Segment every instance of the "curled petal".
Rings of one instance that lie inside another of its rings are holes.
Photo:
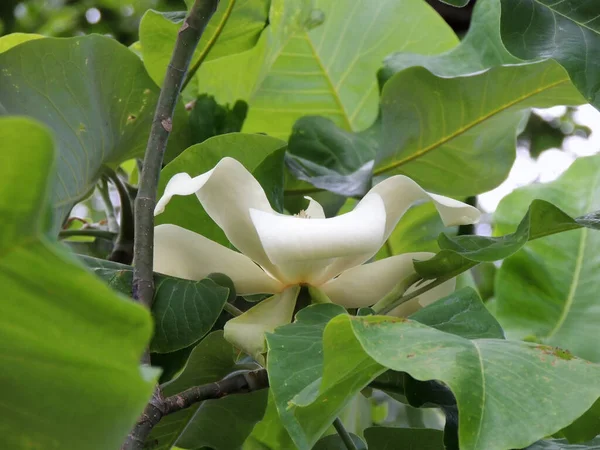
[[[306,215],[310,218],[317,219],[325,219],[325,214],[323,208],[317,201],[310,197],[307,196],[303,197],[309,201],[309,205],[305,211]]]
[[[273,293],[280,292],[284,287],[280,282],[272,278],[251,260],[242,254],[222,246],[198,234],[174,225],[165,224],[155,227],[154,256],[154,270],[160,273],[181,278],[193,280],[199,280],[214,272],[224,273],[232,279],[238,294],[242,295],[260,293]]]
[[[435,194],[431,194],[422,189],[416,182],[405,176],[401,175],[397,175],[386,179],[372,188],[369,193],[376,193],[380,195],[384,202],[387,216],[386,224],[385,239],[387,239],[395,227],[402,216],[411,205],[420,200],[432,200],[442,220],[446,226],[471,224],[479,221],[481,214],[478,209],[459,201],[450,198]]]
[[[408,253],[390,257],[371,263],[352,268],[344,272],[336,278],[322,285],[321,289],[329,298],[333,302],[348,308],[353,308],[373,305],[391,291],[399,283],[415,273],[413,260],[427,260],[435,254],[427,252]]]
[[[310,284],[319,277],[324,268],[332,263],[335,258],[344,257],[353,257],[369,252],[376,252],[382,244],[386,218],[384,204],[379,195],[374,194],[368,196],[352,211],[343,215],[327,219],[312,219],[270,214],[259,210],[251,209],[250,214],[264,249],[270,260],[278,269],[288,283],[297,283],[304,282]]]
[[[399,317],[407,317],[424,307],[429,305],[442,298],[454,292],[456,285],[456,279],[453,278],[413,299],[412,299],[389,312],[387,315]],[[435,280],[431,280],[416,287],[412,287],[405,293],[407,294]]]
[[[224,232],[229,240],[237,249],[273,274],[277,271],[269,262],[250,219],[249,210],[252,209],[273,215],[277,214],[271,207],[264,191],[258,182],[244,166],[233,158],[225,157],[212,170],[193,178],[185,173],[176,174],[169,180],[162,197],[158,202],[155,211],[155,215],[160,214],[174,195],[189,195],[195,193],[207,213]]]
[[[265,363],[263,355],[266,351],[265,332],[272,332],[277,327],[291,322],[300,286],[293,286],[259,303],[241,315],[230,320],[224,325],[224,337],[236,347],[251,355],[261,364]]]

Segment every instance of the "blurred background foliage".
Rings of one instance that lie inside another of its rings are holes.
[[[106,34],[111,35],[125,45],[129,45],[137,40],[139,22],[144,13],[149,9],[164,11],[185,10],[185,4],[183,0],[24,0],[0,0],[0,35],[18,32],[43,34],[47,36],[64,37],[93,33]]]

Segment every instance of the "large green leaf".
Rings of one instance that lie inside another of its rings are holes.
[[[482,262],[489,262],[507,258],[523,247],[528,241],[538,239],[549,235],[577,229],[584,227],[594,229],[600,228],[599,213],[593,213],[573,219],[559,208],[544,200],[536,199],[531,202],[526,213],[513,233],[497,237],[492,237],[469,235],[452,237],[444,234],[439,235],[438,244],[442,250],[432,258],[426,261],[415,261],[415,268],[420,275],[427,279],[455,276]]]
[[[595,0],[525,0],[517,2],[510,0],[502,0],[502,10],[501,31],[503,40],[509,51],[520,58],[526,59],[553,58],[562,64],[569,73],[573,81],[587,100],[596,107],[600,107],[600,19],[600,4]]]
[[[233,73],[218,80],[199,79],[200,90],[208,88],[219,100],[232,102],[231,93],[241,76],[244,90],[237,89],[238,97],[248,101],[250,109],[244,130],[263,132],[276,137],[287,138],[295,121],[305,115],[320,115],[329,118],[346,130],[359,130],[370,126],[377,114],[378,93],[375,73],[385,56],[392,52],[401,50],[426,54],[438,53],[447,50],[458,42],[451,30],[431,8],[420,0],[380,0],[374,7],[369,0],[316,0],[310,4],[285,5],[282,0],[273,0],[270,12],[271,24],[260,39],[269,42],[260,42],[249,65],[243,73]],[[221,66],[222,73],[232,72],[235,64],[239,64],[247,55],[236,55],[229,64]],[[418,33],[423,28],[429,29],[428,33]],[[207,67],[207,74],[212,70]]]
[[[172,176],[183,171],[194,177],[210,170],[224,157],[228,156],[236,159],[252,172],[266,189],[267,194],[272,193],[282,195],[283,173],[283,166],[282,155],[274,154],[279,150],[285,149],[286,143],[278,139],[267,136],[236,133],[216,136],[189,148],[162,169],[158,190],[159,197],[163,193],[166,185]],[[214,241],[227,246],[229,243],[224,233],[212,220],[204,210],[195,196],[175,196],[163,213],[156,217],[156,224],[171,223],[201,234]],[[277,199],[273,196],[269,196],[273,207],[277,207]],[[279,158],[279,168],[273,166],[274,161],[270,157]],[[260,166],[264,164],[271,169],[267,170]]]
[[[547,344],[566,348],[577,355],[596,362],[600,362],[600,348],[596,344],[597,328],[600,318],[597,295],[600,285],[597,275],[600,267],[596,254],[600,248],[600,233],[585,229],[547,237],[527,244],[525,248],[504,262],[496,280],[497,316],[509,337],[520,339],[528,337]],[[519,214],[523,212],[530,201],[535,198],[552,202],[571,215],[580,215],[592,210],[600,209],[600,156],[594,156],[579,159],[556,181],[545,184],[536,184],[519,189],[503,199],[494,217],[496,232],[502,233],[513,227]]]
[[[155,372],[140,371],[139,359],[151,335],[150,315],[141,307],[117,295],[77,263],[61,246],[47,238],[47,194],[54,165],[53,141],[46,128],[25,118],[0,118],[0,140],[5,151],[14,153],[0,167],[0,216],[7,218],[0,223],[0,284],[2,288],[0,323],[0,353],[4,362],[0,377],[0,447],[15,450],[35,448],[69,450],[118,448],[141,412],[153,389]]]
[[[51,200],[54,210],[54,230],[58,229],[72,206],[92,189],[99,176],[102,165],[116,165],[125,160],[142,154],[145,148],[159,90],[146,73],[141,61],[133,53],[113,39],[103,36],[93,35],[66,39],[45,38],[28,41],[0,54],[0,114],[26,115],[45,123],[54,131],[58,155]],[[175,128],[171,141],[173,153],[184,148],[188,138],[182,106],[174,120]]]
[[[382,95],[383,146],[378,154],[374,174],[406,174],[427,189],[447,195],[464,196],[477,194],[494,188],[505,179],[514,161],[516,133],[524,116],[523,110],[533,107],[545,107],[561,104],[580,104],[586,102],[571,84],[568,74],[554,60],[540,63],[494,67],[482,73],[452,78],[440,78],[421,67],[408,68],[394,76],[385,84]]]
[[[150,352],[161,353],[169,353],[183,349],[198,341],[211,330],[219,316],[229,296],[229,289],[221,286],[208,278],[198,281],[186,280],[168,276],[155,274],[155,291],[152,312],[155,324],[155,331],[149,347]],[[133,268],[127,265],[116,263],[95,258],[82,256],[81,258],[90,269],[114,289],[127,295],[131,294],[133,274]]]
[[[185,367],[179,376],[164,386],[163,391],[165,396],[173,395],[192,387],[218,381],[230,373],[242,367],[237,366],[234,360],[234,349],[228,342],[224,340],[222,330],[210,334],[197,345],[192,352]],[[196,404],[191,407],[164,417],[152,431],[146,442],[154,444],[153,450],[167,450],[173,446],[184,430],[188,425],[192,430],[195,426],[194,414],[201,404]],[[202,419],[202,415],[198,416]]]
[[[191,66],[195,65],[201,58],[206,61],[251,49],[256,43],[261,32],[266,25],[269,5],[269,0],[222,0],[202,35],[191,62]],[[162,85],[179,30],[187,12],[165,13],[149,10],[143,17],[140,23],[139,33],[143,59],[144,64],[149,74],[158,86]],[[187,1],[188,7],[194,2]]]
[[[583,444],[569,444],[567,440],[563,439],[556,439],[540,441],[526,448],[526,450],[600,450],[600,436],[591,441]]]
[[[412,321],[381,316],[355,317],[340,315],[330,321],[325,330],[323,341],[324,355],[324,372],[320,386],[312,385],[293,400],[290,407],[305,424],[306,436],[311,435],[336,415],[348,395],[361,389],[371,380],[386,369],[405,371],[418,380],[439,379],[451,389],[457,401],[460,419],[459,434],[461,450],[500,450],[523,447],[566,426],[586,411],[600,395],[600,366],[584,361],[553,347],[529,343],[490,339],[469,340],[433,329]],[[321,421],[309,420],[318,414]]]

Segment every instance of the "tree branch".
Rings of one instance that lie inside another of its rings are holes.
[[[268,377],[265,369],[239,373],[214,383],[193,387],[175,395],[164,398],[157,389],[152,398],[127,439],[126,445],[130,447],[123,446],[122,449],[142,449],[154,426],[165,416],[179,411],[205,400],[222,398],[227,395],[238,393],[248,393],[269,387]]]
[[[150,309],[152,304],[154,291],[153,276],[153,257],[154,221],[153,212],[155,205],[158,180],[167,143],[173,124],[173,114],[190,62],[204,29],[218,6],[218,0],[196,0],[179,31],[175,46],[158,101],[143,162],[143,170],[140,176],[139,190],[135,203],[135,231],[134,254],[133,298]]]
[[[333,425],[345,446],[349,450],[358,450],[352,438],[348,432],[339,418],[336,418]]]

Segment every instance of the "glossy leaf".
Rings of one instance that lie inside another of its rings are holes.
[[[210,334],[195,347],[190,356],[185,367],[179,376],[164,386],[163,391],[165,396],[173,395],[191,387],[218,381],[239,368],[234,361],[234,349],[228,342],[224,340],[222,331],[217,331]],[[195,428],[194,415],[200,405],[196,404],[191,407],[164,417],[152,431],[146,442],[154,445],[153,450],[163,450],[170,449],[175,443],[186,427]]]
[[[229,289],[220,285],[208,278],[198,281],[186,280],[168,276],[156,274],[154,302],[152,306],[152,313],[155,323],[155,331],[149,348],[152,353],[168,353],[183,349],[198,341],[209,332],[218,318],[229,295]],[[83,261],[98,276],[114,289],[130,296],[134,269],[130,266],[88,257],[82,257]]]
[[[600,248],[600,233],[585,228],[580,230],[548,237],[530,243],[521,251],[505,261],[500,270],[496,282],[497,316],[509,337],[519,339],[528,338],[551,345],[565,348],[577,355],[595,362],[600,362],[600,350],[595,342],[600,314],[597,295],[600,284],[596,277],[600,266],[596,248]],[[600,202],[597,197],[600,168],[600,157],[594,156],[577,160],[557,181],[545,184],[535,184],[518,190],[503,199],[494,217],[497,232],[502,233],[513,227],[517,216],[524,211],[525,205],[535,198],[552,202],[572,216],[581,215],[600,208]]]
[[[108,37],[92,35],[90,36],[62,39],[48,38],[28,41],[0,54],[0,113],[30,116],[44,123],[54,131],[58,157],[51,197],[54,208],[54,230],[56,231],[74,204],[92,190],[99,176],[102,165],[114,166],[144,152],[159,90],[146,73],[141,61],[125,47]],[[174,121],[176,125],[170,140],[170,157],[185,147],[189,138],[181,106]]]
[[[270,25],[263,34],[256,48],[246,55],[236,55],[228,61],[217,61],[212,69],[207,63],[199,80],[199,89],[207,89],[221,102],[231,102],[238,99],[247,100],[251,108],[243,131],[264,133],[281,138],[287,138],[295,121],[305,115],[319,115],[329,118],[344,129],[356,131],[370,126],[377,114],[378,93],[375,73],[384,57],[391,52],[401,50],[426,54],[437,53],[451,48],[457,41],[452,31],[430,7],[420,1],[410,0],[401,3],[391,0],[380,0],[375,8],[366,0],[355,1],[347,0],[337,1],[327,0],[287,3],[281,0],[273,0],[270,13]],[[230,76],[215,80],[213,74],[229,72]],[[424,27],[431,31],[424,34],[416,31]],[[241,74],[236,67],[245,67]]]
[[[158,193],[159,199],[171,177],[178,173],[185,172],[193,177],[209,171],[224,157],[228,156],[236,159],[256,176],[260,170],[263,175],[257,178],[263,185],[270,184],[270,188],[266,189],[267,194],[273,193],[282,195],[283,171],[283,161],[280,153],[279,178],[273,171],[273,162],[267,158],[277,151],[286,147],[286,143],[278,139],[262,135],[253,135],[238,133],[232,133],[211,138],[200,144],[194,145],[186,150],[174,160],[163,168],[159,182]],[[195,232],[199,233],[212,240],[227,246],[229,243],[223,231],[208,216],[195,196],[174,196],[165,211],[156,217],[155,224],[174,224]],[[277,207],[277,199],[270,195],[271,206]],[[263,163],[268,164],[272,169],[266,170],[259,168]]]
[[[441,250],[437,255],[429,260],[415,263],[415,268],[419,274],[428,279],[449,276],[454,276],[481,262],[488,262],[507,258],[523,247],[528,241],[554,234],[585,227],[595,229],[600,228],[600,223],[597,212],[574,219],[557,207],[544,200],[535,199],[531,203],[526,213],[513,233],[497,237],[490,237],[470,235],[451,237],[442,233],[438,240]]]
[[[440,78],[421,67],[408,68],[394,76],[385,84],[382,95],[383,145],[376,162],[374,174],[406,174],[426,189],[446,195],[461,196],[475,195],[493,189],[506,178],[515,158],[515,138],[526,109],[532,107],[545,107],[560,104],[580,104],[586,102],[573,86],[565,70],[553,61],[532,64],[495,67],[481,73],[451,78]]]
[[[591,441],[583,444],[569,444],[567,440],[563,439],[555,439],[540,441],[526,448],[526,450],[600,450],[600,436]]]
[[[1,53],[17,45],[31,40],[38,39],[44,37],[44,36],[38,34],[18,33],[12,33],[7,35],[0,37],[0,53]]]
[[[83,449],[100,450],[119,447],[138,417],[151,394],[157,373],[153,370],[140,371],[139,360],[151,335],[150,315],[141,307],[116,294],[90,274],[65,251],[64,247],[48,239],[48,187],[51,182],[54,164],[53,140],[47,128],[26,118],[0,118],[0,140],[4,149],[18,155],[0,166],[0,216],[11,219],[0,222],[0,284],[2,288],[2,313],[0,317],[0,353],[5,364],[0,375],[0,447],[10,449],[35,448],[69,450]]]
[[[420,380],[438,379],[450,387],[457,400],[460,418],[459,438],[461,450],[521,448],[564,427],[586,411],[600,395],[599,366],[580,359],[552,347],[529,343],[489,339],[470,340],[438,331],[412,321],[379,316],[355,317],[340,315],[330,321],[325,330],[323,343],[324,353],[323,379],[320,386],[312,386],[294,399],[290,408],[300,418],[314,417],[312,422],[306,422],[305,433],[309,437],[318,430],[314,418],[318,413],[320,419],[327,421],[336,415],[348,394],[360,389],[386,368],[406,372]],[[547,411],[560,411],[560,415],[549,415]],[[514,408],[518,403],[524,408]]]
[[[269,4],[267,0],[224,0],[219,2],[217,9],[207,26],[196,49],[190,65],[195,65],[201,58],[206,61],[251,49],[256,43],[261,32],[266,25]],[[174,13],[170,12],[164,13],[148,10],[140,22],[139,34],[144,64],[149,74],[158,86],[162,85],[179,30],[186,15],[185,11]],[[187,2],[189,7],[194,2]]]
[[[372,427],[365,430],[365,435],[369,450],[396,450],[401,447],[409,449],[413,448],[421,450],[444,450],[444,446],[442,438],[442,432],[438,430],[427,429],[409,428]]]
[[[501,24],[502,39],[510,52],[523,59],[554,58],[567,70],[573,81],[586,99],[596,107],[600,107],[600,4],[594,0],[566,0],[562,1],[546,0],[526,0],[515,3],[510,0],[502,0],[503,10]]]

